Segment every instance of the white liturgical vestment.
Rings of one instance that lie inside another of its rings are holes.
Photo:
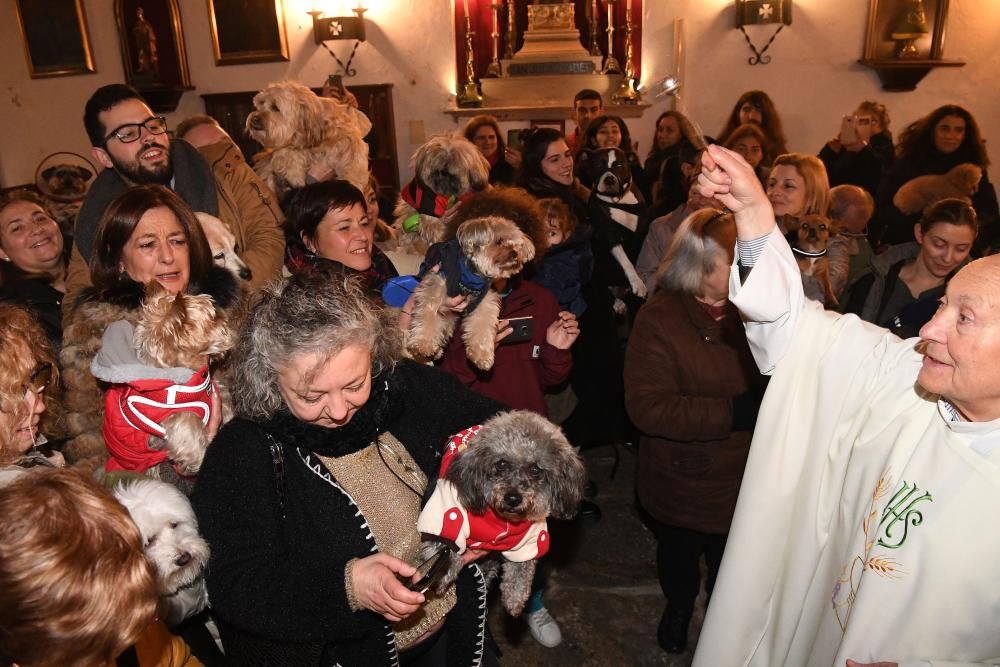
[[[1000,663],[1000,421],[973,423],[954,420],[947,404],[915,385],[922,358],[915,348],[918,339],[903,340],[854,316],[837,315],[804,298],[798,267],[784,238],[775,230],[743,285],[736,266],[731,270],[731,299],[743,315],[750,344],[761,370],[773,375],[761,409],[724,558],[694,660],[695,667],[769,667],[844,666],[848,657],[859,662],[894,661],[905,667]]]

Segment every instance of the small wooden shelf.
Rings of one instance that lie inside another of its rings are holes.
[[[965,66],[966,62],[959,60],[938,60],[924,59],[902,60],[882,60],[860,59],[859,63],[876,71],[882,83],[883,90],[894,92],[914,91],[919,82],[933,69],[939,67],[948,67],[953,68]]]

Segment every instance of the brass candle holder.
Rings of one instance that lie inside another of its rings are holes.
[[[619,63],[613,53],[613,34],[615,30],[613,22],[614,18],[613,14],[615,0],[607,0],[608,25],[606,30],[608,43],[607,48],[607,55],[602,73],[607,74],[618,74],[622,71]]]
[[[599,39],[599,5],[598,0],[592,0],[590,14],[589,55],[594,56],[600,56],[602,55],[598,41]]]
[[[632,20],[632,0],[624,0],[626,4],[626,15],[623,29],[625,33],[625,63],[622,83],[612,96],[612,103],[617,104],[637,104],[641,99],[641,94],[636,90],[634,82],[635,78],[635,71],[633,57],[633,45],[632,38],[634,27]]]
[[[500,35],[499,28],[499,11],[500,5],[498,0],[493,0],[490,5],[492,13],[492,29],[491,33],[492,47],[492,59],[484,76],[490,78],[499,78],[501,75],[501,65],[499,59],[499,39]]]
[[[458,107],[469,108],[481,107],[483,102],[483,98],[479,91],[475,80],[473,32],[471,26],[471,18],[467,13],[465,18],[466,66],[466,81],[461,92],[456,99]]]
[[[516,10],[514,0],[507,0],[506,4],[507,10],[507,18],[508,24],[505,42],[505,48],[504,59],[512,59],[514,55],[514,50],[516,42]]]

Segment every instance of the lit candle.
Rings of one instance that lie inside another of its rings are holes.
[[[469,0],[463,0],[465,17],[469,17],[470,15],[469,4]]]

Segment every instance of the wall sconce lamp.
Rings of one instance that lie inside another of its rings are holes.
[[[792,0],[736,0],[736,26],[742,33],[754,56],[748,59],[749,65],[768,64],[772,59],[764,54],[785,25],[791,25]],[[781,24],[762,49],[758,49],[752,42],[743,26],[749,25]]]
[[[307,12],[313,17],[314,39],[318,46],[329,40],[350,40],[365,41],[366,37],[364,21],[364,14],[367,10],[359,2],[358,6],[352,9],[356,16],[323,17],[323,11],[315,10]]]
[[[324,17],[322,11],[314,9],[307,13],[312,16],[315,42],[327,50],[341,68],[345,76],[352,77],[357,74],[356,70],[350,67],[359,44],[366,40],[364,14],[367,10],[362,4],[361,0],[358,0],[358,5],[351,10],[356,16],[346,16]],[[356,40],[346,65],[325,42],[338,40]]]

